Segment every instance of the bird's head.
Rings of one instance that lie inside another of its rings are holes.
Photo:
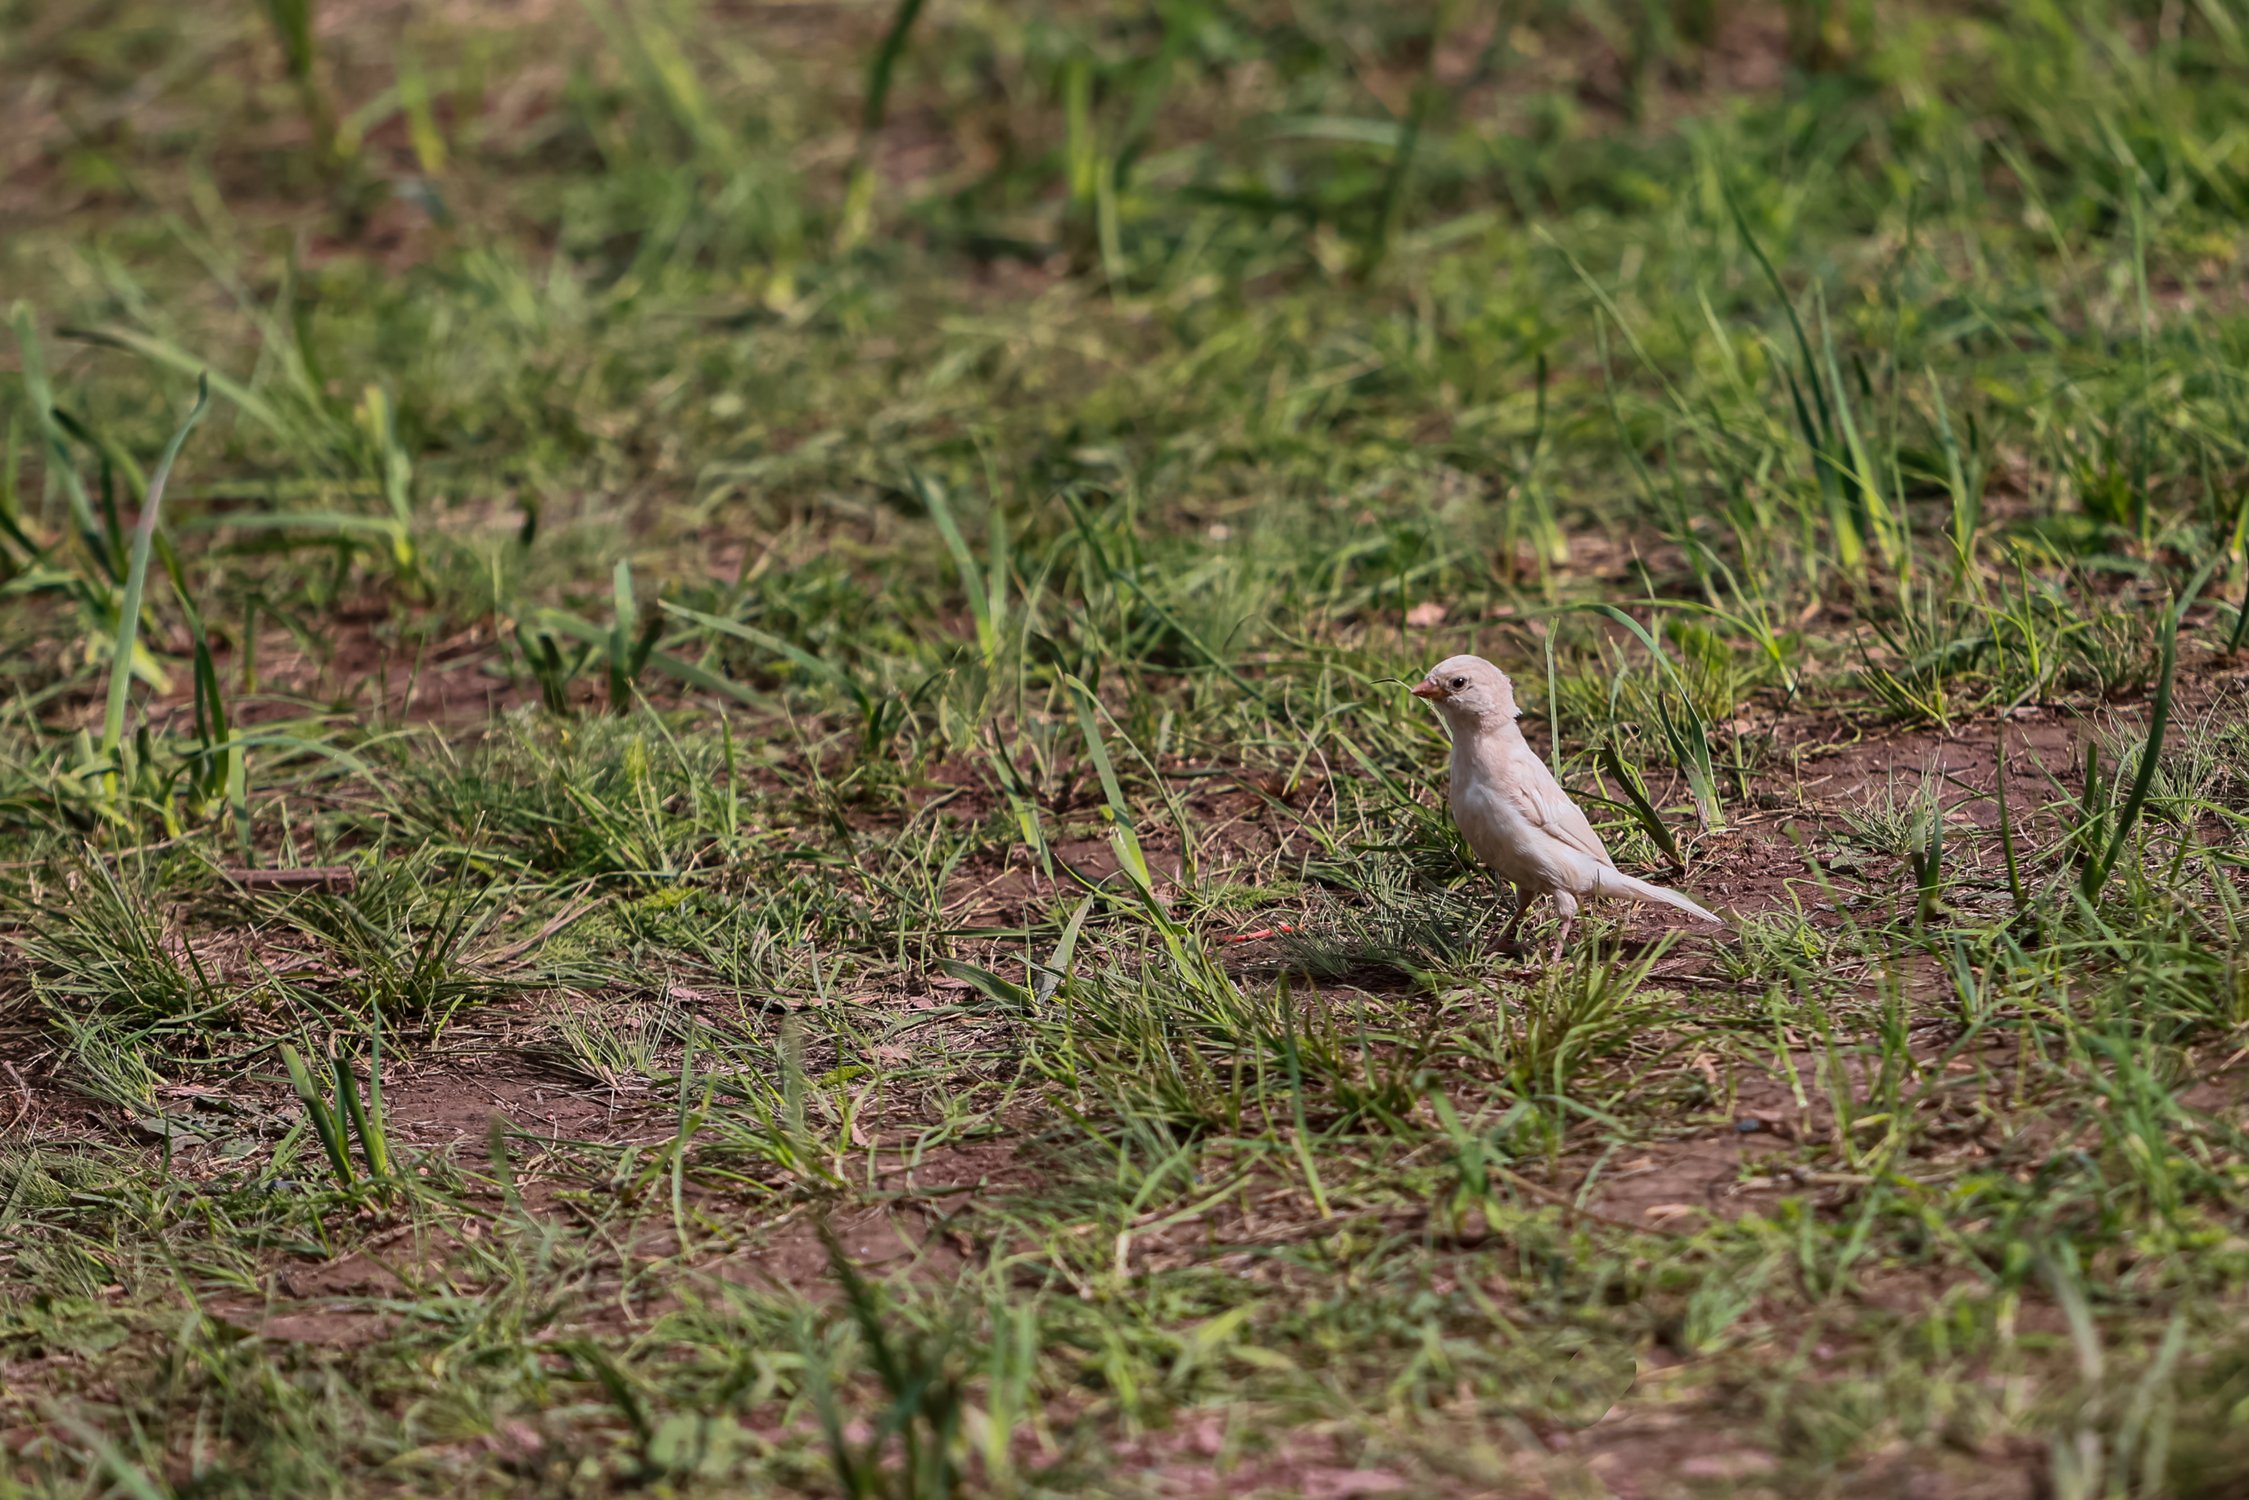
[[[1471,654],[1447,658],[1430,669],[1423,680],[1411,688],[1412,695],[1431,701],[1447,721],[1458,725],[1484,722],[1507,723],[1520,717],[1510,679],[1490,662]]]

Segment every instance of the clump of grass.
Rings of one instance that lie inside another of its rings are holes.
[[[440,1029],[464,1006],[492,1000],[516,987],[511,979],[482,972],[477,962],[499,915],[497,883],[477,870],[472,856],[454,854],[448,870],[446,851],[428,848],[376,862],[348,894],[297,894],[271,902],[271,917],[317,944],[333,970],[351,977],[320,996],[326,1005],[342,1013],[392,1018]]]
[[[1894,769],[1866,797],[1843,808],[1842,820],[1855,840],[1874,852],[1901,858],[1913,858],[1930,843],[1932,826],[1942,824],[1945,781],[1935,764],[1923,769],[1918,779],[1902,784]]]
[[[374,1031],[363,1085],[355,1062],[339,1051],[331,1038],[324,1058],[333,1093],[294,1046],[284,1041],[278,1048],[293,1088],[326,1157],[337,1187],[348,1195],[361,1190],[363,1180],[351,1147],[356,1140],[366,1188],[386,1200],[404,1180],[394,1175],[381,1082],[382,1060],[381,1031]]]
[[[187,938],[166,910],[171,903],[156,873],[145,860],[117,861],[89,855],[53,866],[28,888],[10,942],[39,994],[78,1017],[105,1016],[140,1025],[178,1026],[216,1023],[228,1014],[234,995],[195,942]]]

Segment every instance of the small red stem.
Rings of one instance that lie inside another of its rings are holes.
[[[1222,936],[1217,941],[1226,944],[1236,944],[1268,939],[1279,935],[1296,933],[1300,929],[1292,924],[1282,923],[1245,934]]]

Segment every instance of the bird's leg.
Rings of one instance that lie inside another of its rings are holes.
[[[1508,920],[1504,925],[1496,941],[1496,946],[1503,951],[1509,949],[1522,922],[1528,903],[1528,896],[1522,885],[1510,883],[1514,901],[1513,910]]]
[[[1574,928],[1579,904],[1574,895],[1565,891],[1555,891],[1555,902],[1562,921],[1552,950],[1550,962],[1558,965]]]

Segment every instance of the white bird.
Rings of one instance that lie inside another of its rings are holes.
[[[1503,944],[1513,936],[1532,898],[1551,893],[1563,922],[1553,953],[1557,961],[1573,928],[1581,900],[1611,896],[1666,905],[1718,926],[1721,920],[1686,896],[1620,872],[1590,823],[1528,743],[1517,722],[1520,715],[1509,678],[1491,663],[1469,654],[1440,661],[1410,692],[1434,704],[1452,740],[1449,805],[1454,821],[1476,856],[1515,889],[1516,907],[1500,938]]]

